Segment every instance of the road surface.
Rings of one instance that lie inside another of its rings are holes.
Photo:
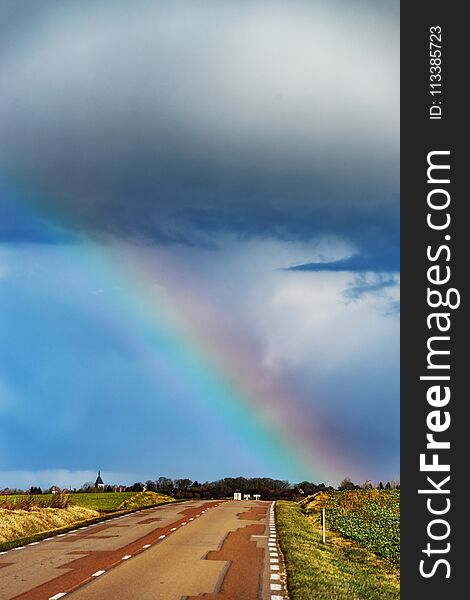
[[[73,600],[235,600],[280,600],[286,598],[282,562],[278,550],[272,503],[249,501],[189,501],[145,510],[87,527],[0,554],[0,600],[58,600],[69,596]]]

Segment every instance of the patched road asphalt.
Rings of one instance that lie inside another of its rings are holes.
[[[189,501],[145,510],[71,532],[0,554],[0,600],[56,600],[70,596],[75,600],[193,600],[202,598],[206,600],[282,600],[285,596],[284,574],[278,548],[272,503],[260,501]]]

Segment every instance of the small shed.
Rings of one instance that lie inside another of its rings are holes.
[[[241,492],[234,492],[234,500],[239,500],[243,499],[241,497]]]

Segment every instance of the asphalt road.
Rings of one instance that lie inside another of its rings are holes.
[[[249,501],[190,501],[141,511],[0,554],[0,600],[57,600],[66,596],[74,600],[196,600],[280,600],[285,598],[282,563],[278,550],[272,503]]]

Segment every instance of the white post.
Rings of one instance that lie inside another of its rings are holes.
[[[325,543],[325,508],[323,508],[322,511],[322,542]]]

